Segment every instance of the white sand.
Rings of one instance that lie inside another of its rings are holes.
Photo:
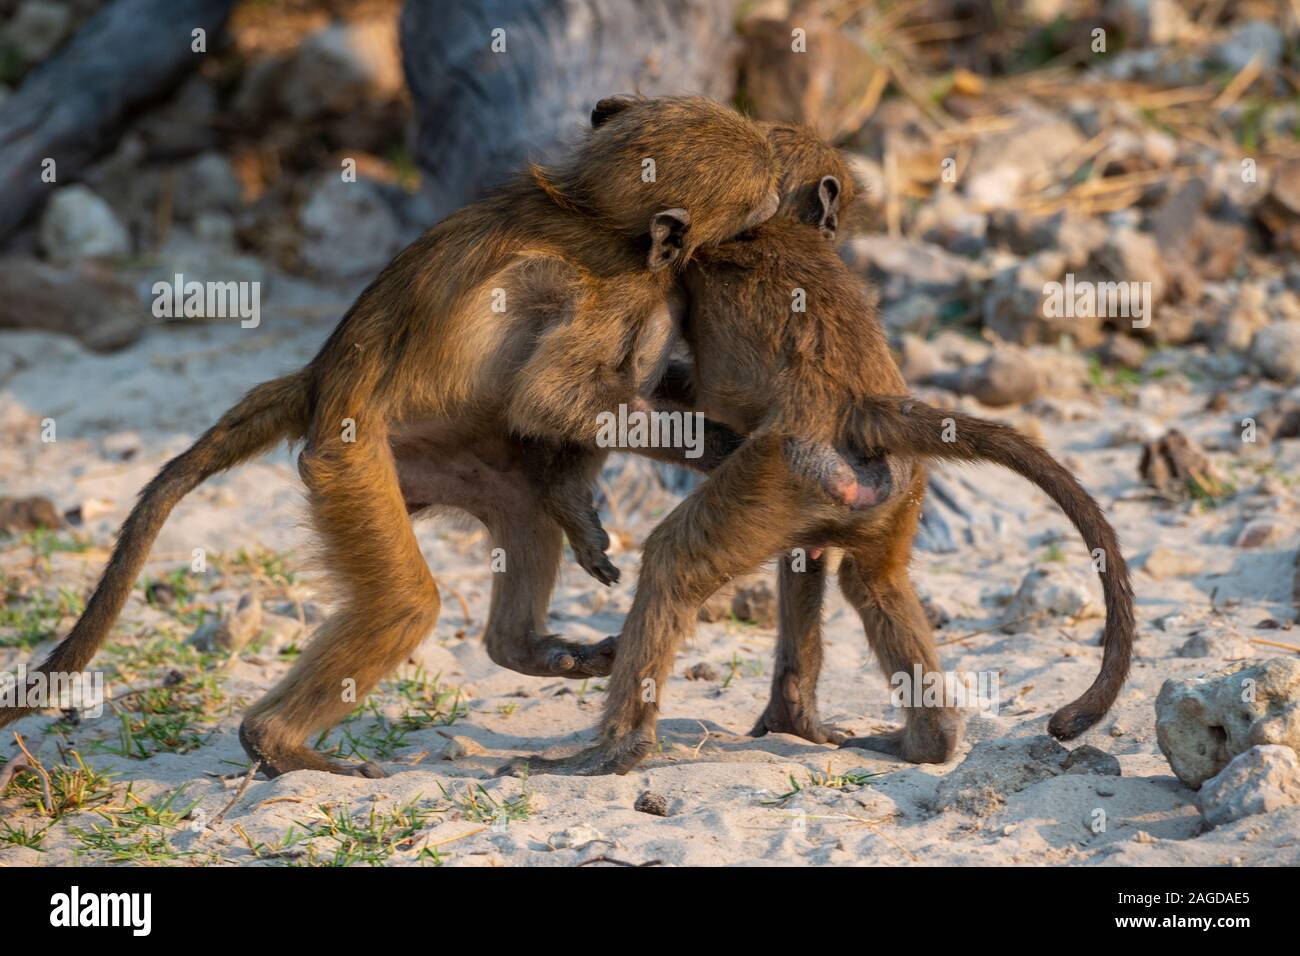
[[[483,536],[447,525],[421,525],[420,541],[444,589],[443,617],[417,656],[425,669],[461,690],[468,713],[452,726],[412,730],[386,763],[388,779],[368,780],[305,772],[253,783],[220,823],[158,830],[193,861],[255,862],[249,843],[276,846],[290,829],[323,819],[320,807],[365,816],[414,800],[436,812],[387,858],[391,864],[427,862],[430,846],[450,865],[569,865],[596,857],[670,864],[1300,864],[1300,808],[1259,816],[1210,832],[1155,745],[1154,699],[1164,678],[1216,669],[1227,661],[1176,655],[1190,634],[1209,627],[1300,645],[1294,632],[1256,629],[1263,618],[1291,621],[1296,494],[1275,476],[1265,494],[1250,492],[1261,480],[1243,465],[1235,472],[1241,494],[1213,511],[1170,506],[1146,498],[1137,477],[1138,445],[1107,447],[1107,437],[1129,421],[1157,429],[1175,423],[1200,440],[1233,448],[1231,422],[1259,407],[1259,394],[1236,399],[1228,414],[1204,415],[1205,392],[1189,393],[1176,376],[1138,388],[1136,405],[1082,398],[1016,414],[1011,420],[1039,419],[1049,446],[1072,464],[1115,522],[1132,563],[1158,544],[1194,555],[1204,563],[1196,576],[1157,580],[1140,571],[1135,578],[1141,627],[1132,676],[1114,712],[1080,740],[1117,756],[1123,776],[1051,775],[1016,791],[1013,782],[1052,711],[1081,691],[1097,672],[1099,619],[1055,622],[1015,636],[992,631],[941,648],[946,668],[1000,674],[1001,715],[974,719],[954,761],[919,768],[870,752],[814,745],[788,736],[743,738],[767,698],[774,633],[751,626],[706,624],[675,664],[675,676],[697,662],[713,663],[727,683],[673,679],[663,694],[662,753],[622,778],[532,777],[527,817],[492,826],[465,813],[466,788],[479,785],[498,802],[520,795],[522,781],[491,777],[508,756],[583,744],[601,705],[600,687],[524,677],[493,666],[479,643],[490,583]],[[45,494],[62,509],[100,498],[109,510],[83,530],[105,546],[143,483],[249,386],[306,360],[333,320],[288,319],[271,304],[258,331],[228,326],[159,330],[119,355],[92,356],[56,336],[0,333],[0,494]],[[1044,495],[994,468],[947,473],[977,515],[973,542],[950,554],[916,553],[917,588],[954,616],[938,639],[991,628],[1025,573],[1042,562],[1054,533],[1068,561],[1086,568],[1084,546]],[[301,547],[301,495],[291,460],[283,452],[208,483],[179,507],[155,548],[154,572],[176,568],[199,546],[213,552]],[[239,782],[215,779],[242,766],[237,705],[217,721],[202,747],[139,761],[97,752],[90,761],[149,801],[181,788],[208,823],[229,803]],[[825,632],[828,649],[820,694],[823,717],[860,734],[883,728],[896,719],[857,620],[836,592],[830,599]],[[554,631],[594,640],[618,630],[635,582],[636,549],[617,555],[624,582],[608,592],[569,564],[553,600]],[[45,835],[42,851],[0,844],[0,865],[99,860],[72,831],[105,821],[82,811],[66,816]],[[227,693],[250,700],[288,667],[270,655],[246,654],[225,673]],[[933,807],[943,777],[986,771],[994,790],[942,812]],[[52,583],[84,593],[102,565],[102,550],[85,555],[55,555]],[[61,763],[49,716],[33,716],[15,725],[46,764]],[[1245,520],[1258,515],[1284,527],[1275,543],[1245,551],[1231,543]],[[68,743],[86,752],[95,740],[116,740],[116,720],[110,714],[79,726]],[[161,615],[133,599],[114,638],[129,643],[139,623],[157,624]],[[812,774],[880,771],[864,785],[814,787]],[[9,823],[31,830],[42,824],[12,793],[0,804]],[[632,803],[646,789],[667,797],[668,818],[636,812]],[[484,752],[446,760],[450,734],[477,742]],[[1286,442],[1273,474],[1294,475],[1300,443]],[[643,518],[616,527],[640,542],[653,523]],[[36,423],[56,418],[58,442],[41,444]],[[10,545],[2,566],[31,565],[27,549]],[[385,693],[381,709],[392,719],[403,713],[402,698]],[[29,655],[4,647],[0,667],[10,668]],[[313,839],[318,857],[332,857],[335,840]],[[113,452],[133,443],[140,449],[128,462]],[[1152,623],[1175,612],[1184,615],[1163,630]],[[375,724],[368,716],[349,725],[354,735]],[[1287,652],[1246,644],[1259,657]],[[1093,832],[1097,808],[1104,809],[1106,828]],[[469,603],[468,623],[450,589]],[[803,790],[782,802],[794,779]],[[1235,458],[1267,461],[1269,451]]]

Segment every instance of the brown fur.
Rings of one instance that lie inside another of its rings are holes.
[[[786,177],[782,214],[739,240],[701,251],[686,273],[690,308],[685,334],[694,354],[697,401],[706,414],[751,437],[651,534],[645,546],[636,596],[618,645],[598,746],[568,759],[520,761],[536,770],[587,773],[625,772],[652,750],[661,692],[680,642],[694,631],[697,606],[727,580],[751,570],[774,553],[808,542],[844,548],[840,587],[859,615],[884,673],[938,672],[938,658],[926,618],[906,573],[925,488],[924,458],[993,462],[1013,470],[1045,490],[1074,523],[1090,550],[1104,552],[1107,617],[1101,673],[1083,696],[1054,714],[1048,730],[1069,740],[1094,724],[1112,705],[1127,675],[1134,627],[1131,586],[1116,535],[1099,508],[1068,471],[1038,445],[1007,426],[935,409],[909,398],[876,316],[875,298],[824,240],[824,217],[808,206],[824,173],[847,176],[838,153],[788,128],[776,138]],[[787,564],[782,566],[781,633],[771,702],[754,731],[782,730],[817,740],[837,739],[817,718],[815,692],[821,653],[819,632],[823,567],[819,559],[800,580]],[[893,752],[918,763],[946,761],[959,742],[960,718],[954,706],[906,708],[906,725],[895,733],[848,743]],[[840,464],[887,452],[874,468],[888,493],[872,508],[854,511],[834,502],[807,472],[791,466],[791,442]],[[807,291],[807,313],[790,309],[795,288]],[[942,440],[949,421],[955,428],[955,442]]]
[[[305,371],[259,387],[149,484],[123,528],[112,558],[82,618],[40,669],[81,670],[106,637],[171,506],[206,477],[290,438],[306,439],[299,465],[321,549],[340,591],[340,605],[284,679],[248,712],[240,731],[245,748],[271,775],[302,768],[374,775],[378,768],[344,766],[308,748],[308,737],[336,723],[428,634],[439,613],[439,592],[420,552],[407,514],[421,506],[451,505],[483,516],[507,555],[508,573],[495,579],[488,652],[525,672],[581,675],[589,649],[546,638],[539,628],[558,559],[560,525],[534,466],[536,449],[565,449],[558,484],[591,478],[605,452],[595,447],[598,413],[629,401],[659,377],[674,328],[667,298],[678,269],[697,249],[753,226],[775,210],[777,169],[771,148],[760,129],[728,109],[695,97],[618,101],[568,160],[553,169],[539,169],[447,218],[398,255],[365,290]],[[654,159],[657,175],[651,183],[641,177],[644,159]],[[498,289],[505,291],[505,311],[493,311]],[[5,724],[21,714],[13,709],[0,716]]]

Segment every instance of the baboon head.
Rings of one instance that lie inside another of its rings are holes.
[[[702,97],[648,97],[618,96],[601,100],[592,111],[592,127],[581,146],[562,164],[534,172],[544,178],[552,194],[612,229],[630,236],[650,236],[648,267],[653,270],[683,264],[695,249],[724,241],[768,219],[778,210],[778,166],[772,145],[758,125],[726,107]]]
[[[811,131],[797,125],[777,123],[760,124],[765,130],[781,165],[779,216],[793,218],[819,228],[828,239],[835,239],[841,214],[851,206],[857,195],[856,182],[842,153],[815,136]]]

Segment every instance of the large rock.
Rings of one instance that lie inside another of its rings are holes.
[[[1300,757],[1291,747],[1276,745],[1264,745],[1253,747],[1232,759],[1224,770],[1203,785],[1198,795],[1198,805],[1206,821],[1212,826],[1224,825],[1246,817],[1300,804]]]
[[[57,261],[67,261],[96,256],[124,255],[130,252],[130,239],[126,228],[118,219],[109,204],[86,186],[75,184],[58,190],[49,201],[40,222],[39,235],[41,247],[48,257]]]
[[[594,103],[610,94],[636,92],[647,94],[698,93],[725,101],[734,94],[734,54],[738,48],[732,0],[665,0],[647,4],[634,0],[482,0],[476,3],[405,3],[400,24],[401,48],[417,121],[416,159],[430,174],[432,215],[439,219],[503,180],[530,159],[546,159],[586,125]],[[504,52],[492,51],[496,31],[505,44]]]
[[[1232,759],[1255,746],[1277,744],[1300,750],[1300,661],[1287,658],[1273,658],[1257,663],[1238,663],[1205,677],[1166,680],[1155,702],[1157,741],[1176,775],[1187,785],[1196,788],[1225,769]]]

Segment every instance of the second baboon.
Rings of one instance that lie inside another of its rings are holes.
[[[686,274],[689,311],[684,333],[693,350],[695,399],[706,414],[748,436],[748,440],[652,532],[644,547],[638,588],[619,642],[597,745],[569,758],[522,758],[505,769],[529,766],[534,772],[622,773],[639,763],[654,747],[657,711],[676,650],[693,631],[698,606],[723,583],[796,544],[842,547],[841,590],[858,613],[885,674],[938,673],[939,664],[930,629],[907,572],[925,485],[924,459],[992,462],[1009,468],[1044,489],[1079,530],[1099,569],[1107,610],[1101,672],[1083,695],[1055,712],[1047,729],[1061,740],[1073,738],[1094,724],[1111,707],[1128,673],[1134,626],[1132,589],[1117,537],[1096,503],[1054,457],[1010,427],[931,407],[910,398],[877,319],[874,295],[825,241],[839,211],[853,200],[852,180],[837,153],[796,128],[780,127],[771,132],[786,176],[779,215],[740,239],[701,252]],[[781,635],[771,703],[754,731],[791,730],[816,740],[831,737],[816,717],[815,691],[821,653],[819,627],[825,566],[816,558],[802,574],[785,562],[781,569]],[[900,755],[913,762],[943,762],[959,742],[960,714],[947,700],[943,706],[906,706],[904,727],[893,733],[847,742]],[[806,312],[791,308],[795,297],[806,301]],[[839,497],[825,494],[827,484],[843,489]]]

